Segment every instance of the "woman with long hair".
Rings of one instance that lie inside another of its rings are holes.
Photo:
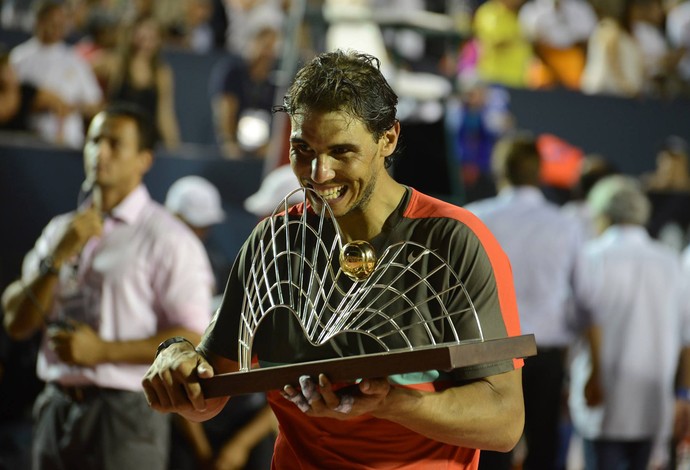
[[[117,51],[108,68],[107,87],[107,97],[110,102],[134,102],[151,114],[157,125],[160,139],[166,148],[170,149],[178,146],[180,142],[179,128],[174,105],[174,77],[172,69],[165,61],[161,54],[162,34],[160,26],[152,16],[138,16],[129,24],[125,25],[122,29]]]

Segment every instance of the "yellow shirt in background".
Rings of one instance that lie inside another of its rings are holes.
[[[517,13],[507,8],[504,4],[497,0],[488,0],[477,9],[474,20],[474,34],[479,44],[478,71],[480,78],[488,82],[514,87],[525,87],[527,83],[528,72],[533,56],[531,44],[522,32]]]

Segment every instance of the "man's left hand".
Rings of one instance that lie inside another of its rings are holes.
[[[75,323],[73,328],[68,329],[64,328],[49,329],[49,344],[61,361],[71,365],[88,366],[92,366],[103,362],[105,347],[105,343],[91,327],[86,324],[80,323]]]

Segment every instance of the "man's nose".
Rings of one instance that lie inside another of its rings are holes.
[[[334,178],[335,172],[332,165],[333,163],[331,158],[327,155],[320,155],[312,160],[312,164],[311,179],[316,183],[324,183]]]

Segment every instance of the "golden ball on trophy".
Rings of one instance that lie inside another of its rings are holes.
[[[357,240],[346,244],[341,249],[339,258],[341,270],[350,278],[355,281],[360,281],[366,279],[374,270],[376,266],[377,258],[374,248],[366,241]]]

